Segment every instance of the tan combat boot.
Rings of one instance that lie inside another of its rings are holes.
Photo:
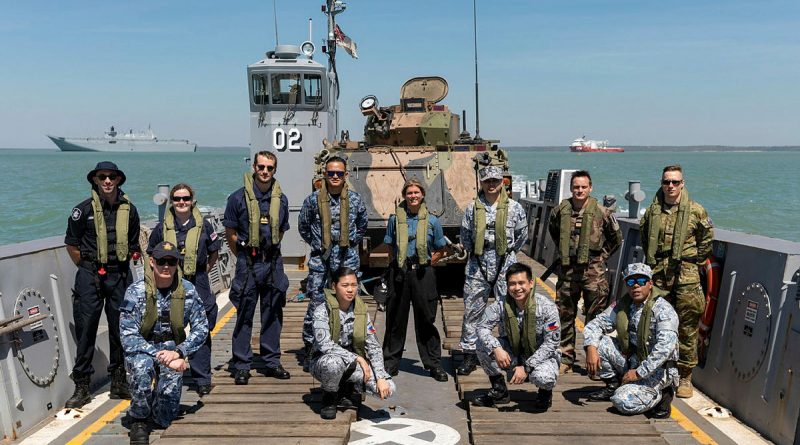
[[[691,382],[691,378],[692,372],[691,368],[679,368],[680,382],[675,395],[679,398],[688,398],[692,397],[693,393],[693,387]]]

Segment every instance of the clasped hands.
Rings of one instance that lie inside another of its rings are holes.
[[[185,371],[189,366],[187,358],[181,358],[178,352],[174,350],[161,350],[156,353],[156,358],[159,363],[177,372],[181,372]]]

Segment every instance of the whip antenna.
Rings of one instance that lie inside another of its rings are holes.
[[[278,32],[278,23],[277,19],[276,2],[278,0],[273,0],[273,15],[274,19],[275,37],[275,42],[276,48],[279,43]]]
[[[475,109],[476,122],[475,139],[480,141],[479,116],[479,101],[478,66],[477,39],[477,29],[476,6],[476,0],[473,0],[473,22],[474,44],[474,52],[475,74],[475,97],[476,111]]]

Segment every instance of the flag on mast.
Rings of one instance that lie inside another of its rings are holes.
[[[343,33],[338,24],[337,23],[334,30],[336,45],[341,47],[351,56],[356,59],[358,58],[357,49],[357,44],[349,37]]]

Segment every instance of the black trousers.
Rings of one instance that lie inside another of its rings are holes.
[[[211,384],[211,361],[212,341],[210,333],[215,327],[218,315],[218,309],[215,297],[211,290],[208,274],[205,270],[206,265],[202,265],[202,271],[198,271],[191,281],[195,285],[195,289],[202,302],[207,317],[209,334],[204,342],[200,347],[193,355],[189,357],[191,374],[196,385],[207,385]]]
[[[427,368],[440,367],[441,351],[441,341],[439,333],[434,323],[437,309],[439,295],[437,290],[435,273],[432,267],[423,267],[413,270],[402,270],[396,267],[391,267],[389,274],[389,297],[386,307],[386,329],[383,345],[384,364],[388,372],[397,369],[403,353],[407,330],[409,314],[409,305],[413,305],[416,339],[417,346],[423,365]]]
[[[73,315],[77,347],[74,367],[72,371],[75,377],[92,375],[94,371],[92,364],[96,344],[96,339],[100,318],[104,307],[109,331],[109,364],[107,369],[110,374],[118,368],[124,367],[123,352],[120,340],[119,317],[119,309],[124,297],[125,291],[133,280],[129,272],[109,271],[101,277],[94,271],[85,267],[78,267],[73,292]]]

